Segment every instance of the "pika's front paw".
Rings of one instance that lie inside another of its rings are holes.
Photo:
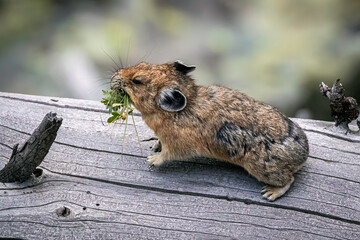
[[[151,148],[152,151],[156,153],[157,152],[161,152],[162,148],[162,146],[160,140],[157,140],[153,145]]]
[[[156,155],[150,156],[148,158],[148,160],[147,160],[150,165],[151,166],[155,166],[157,167],[163,164],[165,160],[163,158],[161,155],[160,153],[160,155]]]

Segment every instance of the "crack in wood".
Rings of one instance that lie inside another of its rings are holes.
[[[63,229],[72,228],[78,228],[81,226],[62,226],[58,224],[54,225],[47,224],[42,222],[38,222],[23,220],[5,220],[7,221],[0,220],[0,223],[23,223],[34,224],[38,224],[46,227],[57,228],[65,228]],[[8,239],[7,237],[6,239]]]
[[[105,170],[110,170],[123,171],[130,172],[134,171],[143,172],[148,172],[148,170],[136,169],[128,169],[120,168],[108,167],[104,167],[88,164],[82,164],[77,162],[75,163],[63,161],[57,160],[52,160],[52,162],[55,162],[67,164],[73,164],[86,167],[90,167]],[[47,161],[42,161],[45,163],[50,163]],[[58,152],[53,150],[52,150],[54,152]],[[60,153],[59,151],[58,153]]]
[[[312,199],[300,197],[294,196],[296,197],[290,197],[288,198],[293,198],[293,199],[309,201],[318,203],[319,204],[324,204],[329,205],[333,207],[341,207],[346,209],[349,210],[357,212],[360,212],[356,209],[345,206],[337,204],[331,203],[326,202]]]
[[[147,157],[140,155],[132,154],[128,153],[124,153],[116,152],[108,150],[98,149],[90,148],[79,146],[74,145],[66,143],[55,141],[54,143],[61,145],[67,146],[75,148],[80,149],[91,151],[106,153],[114,154],[118,155],[134,157],[137,158],[141,158],[146,159]]]
[[[209,236],[220,237],[225,237],[229,238],[230,236],[219,234],[218,233],[216,234],[205,232],[196,231],[180,229],[168,228],[156,227],[148,225],[142,224],[129,223],[128,221],[127,223],[121,222],[111,221],[106,221],[95,219],[77,219],[75,220],[69,220],[66,222],[87,222],[102,223],[117,224],[130,226],[134,226],[144,228],[148,228],[166,231],[169,232],[178,232],[196,234],[201,234]]]
[[[1,145],[8,148],[12,150],[14,148],[6,144],[0,142],[0,146]]]
[[[147,157],[140,155],[133,154],[127,153],[123,153],[112,151],[99,149],[83,147],[82,146],[78,146],[71,144],[60,142],[55,140],[54,143],[61,145],[75,148],[80,149],[92,151],[99,152],[114,154],[118,155],[134,157],[138,158],[142,158],[146,159]],[[31,134],[26,132],[15,129],[4,125],[0,124],[0,127],[3,127],[13,131],[27,135],[31,135]],[[10,148],[12,149],[12,147],[2,143],[0,143],[0,144]]]
[[[359,161],[360,159],[360,153],[356,152],[349,151],[335,148],[330,147],[317,144],[310,144],[318,147],[320,147],[332,150],[339,152],[351,154],[359,156]]]
[[[24,102],[29,102],[44,105],[51,106],[59,108],[71,109],[87,111],[92,112],[109,113],[108,110],[102,109],[89,108],[76,106],[56,104],[57,103],[51,103],[38,100],[26,99],[19,98],[15,97],[5,96],[0,96],[0,98],[2,98],[19,101]],[[141,116],[141,114],[136,112],[133,112],[134,116]],[[75,98],[74,100],[76,100]]]
[[[332,160],[330,160],[318,157],[311,155],[309,155],[309,158],[311,158],[319,160],[326,162],[338,164],[340,164],[354,166],[360,166],[360,164],[350,163],[341,162]]]
[[[349,195],[355,198],[360,199],[360,198],[354,195],[348,194],[343,194],[338,192],[334,192],[327,190],[323,188],[316,187],[302,182],[298,182],[298,184],[301,184],[308,187],[308,188],[312,188],[318,190],[319,190],[332,194],[336,195],[340,195],[344,197],[348,197]],[[335,204],[334,204],[336,206],[340,206]],[[357,209],[354,210],[357,211]],[[343,207],[342,204],[341,206]],[[353,210],[355,209],[350,209]]]
[[[31,134],[20,130],[9,127],[5,125],[0,124],[0,127],[2,127],[6,128],[10,130],[14,130],[13,131],[27,135],[31,135]]]
[[[71,203],[65,200],[56,200],[54,201],[48,202],[43,204],[28,206],[21,206],[5,208],[0,209],[0,212],[9,210],[20,209],[34,208],[47,206],[52,204],[61,203]]]
[[[54,103],[50,103],[42,101],[29,99],[24,99],[15,97],[5,96],[0,96],[0,98],[2,98],[14,100],[24,102],[29,102],[44,105],[51,106],[59,108],[64,108],[80,110],[94,112],[108,113],[108,111],[104,109],[97,109],[81,107],[76,106],[64,105]]]
[[[72,181],[64,180],[59,180],[53,179],[55,180],[44,180],[38,183],[22,187],[14,188],[7,187],[5,188],[0,188],[0,190],[10,191],[13,190],[24,190],[34,188],[36,187],[47,183],[58,182],[73,183],[80,184],[82,183]]]
[[[312,132],[327,136],[333,138],[346,141],[349,142],[356,143],[360,143],[360,140],[357,140],[344,137],[337,135],[336,135],[329,133],[323,132],[316,130],[304,128],[302,129],[306,132]]]
[[[95,178],[91,177],[76,175],[65,173],[61,173],[44,168],[45,169],[50,172],[61,175],[83,179],[115,185],[131,188],[158,192],[172,194],[188,195],[189,196],[202,197],[216,199],[230,201],[228,200],[240,202],[247,204],[252,204],[266,207],[270,207],[284,209],[314,215],[323,217],[348,223],[358,225],[360,225],[360,221],[358,221],[320,212],[314,211],[315,210],[304,209],[297,207],[288,206],[277,204],[273,202],[259,202],[249,199],[244,199],[236,197],[232,197],[230,200],[228,196],[202,193],[197,192],[183,191],[170,189],[166,189],[148,186],[140,185],[129,183],[117,182],[109,180]]]
[[[360,182],[352,180],[345,178],[335,176],[331,175],[328,175],[323,173],[315,172],[317,173],[303,169],[304,172],[310,173],[318,175],[326,176],[327,177],[334,178],[346,181],[355,183],[360,184]]]
[[[147,214],[141,213],[140,214],[143,215],[147,215],[157,217],[175,219],[184,220],[197,221],[199,220],[207,222],[208,221],[212,222],[225,223],[237,224],[250,226],[254,226],[259,228],[263,228],[271,230],[284,231],[290,231],[307,233],[312,235],[321,236],[329,238],[330,236],[323,235],[311,232],[293,228],[283,228],[271,227],[258,224],[253,224],[255,223],[237,221],[221,220],[212,218],[192,217],[186,217],[188,218],[180,217],[170,217],[162,215]],[[248,214],[236,214],[239,215],[243,216],[260,217],[258,216]],[[140,213],[135,212],[129,212],[131,213],[138,214]],[[267,218],[273,220],[276,218]],[[340,238],[332,238],[334,239],[338,239],[340,240]],[[262,215],[260,218],[264,218]],[[127,212],[129,211],[125,211],[123,212]],[[277,219],[275,220],[279,220],[281,219]],[[225,213],[228,214],[230,213]]]
[[[288,232],[289,231],[299,232],[306,233],[312,235],[320,236],[328,238],[332,237],[332,239],[337,239],[341,240],[345,238],[335,238],[332,236],[325,235],[319,234],[312,232],[306,231],[299,229],[292,228],[278,227],[271,227],[263,225],[251,223],[242,222],[230,221],[223,221],[215,219],[207,219],[201,218],[197,218],[195,219],[205,220],[209,220],[222,223],[228,223],[241,224],[250,226],[254,226],[259,228],[263,228],[271,230],[282,231]]]

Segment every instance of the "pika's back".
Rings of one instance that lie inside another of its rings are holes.
[[[294,165],[302,164],[306,160],[308,153],[308,144],[306,136],[302,129],[296,124],[275,108],[271,106],[256,100],[238,91],[218,86],[205,87],[197,86],[196,97],[197,100],[189,104],[187,111],[177,113],[175,118],[192,125],[196,132],[205,132],[205,135],[209,136],[214,147],[211,154],[216,154],[218,158],[241,158],[255,151],[264,152],[263,158],[267,159],[278,158],[287,158],[286,162],[292,159],[299,159]],[[191,119],[191,121],[185,121],[186,118]],[[179,118],[182,115],[188,115]]]
[[[247,129],[255,134],[260,133],[265,133],[272,136],[275,139],[279,139],[287,134],[291,134],[294,127],[298,127],[293,122],[275,108],[269,105],[256,100],[238,91],[223,87],[217,86],[213,86],[209,87],[198,87],[196,97],[198,101],[194,101],[194,106],[189,106],[200,115],[204,115],[203,118],[213,118],[212,122],[221,124],[225,122],[231,123],[244,129]]]
[[[292,133],[293,127],[293,123],[284,115],[275,108],[269,105],[256,100],[238,91],[222,87],[209,87],[210,95],[216,104],[218,108],[220,119],[225,119],[242,128],[248,130],[254,134],[261,133],[269,135],[273,138],[278,140],[284,136]]]

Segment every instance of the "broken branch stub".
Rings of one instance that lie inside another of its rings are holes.
[[[39,166],[45,157],[49,150],[56,137],[59,128],[62,122],[62,118],[58,118],[55,113],[49,112],[51,113],[46,114],[40,125],[36,128],[28,140],[19,148],[19,144],[16,144],[13,149],[12,154],[8,163],[0,172],[0,182],[15,182],[17,181],[22,182],[28,179],[35,170],[37,166]]]
[[[359,115],[359,111],[357,102],[354,98],[350,97],[345,97],[344,92],[345,90],[340,82],[340,79],[337,79],[331,88],[322,82],[319,87],[320,87],[320,92],[329,99],[330,103],[331,115],[335,120],[335,126],[341,126],[350,131],[348,125],[352,121],[357,119]],[[357,123],[360,129],[359,119]]]

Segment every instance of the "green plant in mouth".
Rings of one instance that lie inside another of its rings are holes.
[[[107,120],[108,123],[114,123],[120,120],[125,121],[125,125],[123,139],[123,143],[122,145],[124,146],[125,135],[128,123],[128,116],[131,115],[136,135],[138,139],[140,149],[142,153],[142,150],[140,145],[140,141],[139,136],[137,131],[133,114],[134,108],[132,105],[132,102],[129,95],[122,89],[115,91],[113,90],[109,91],[103,90],[103,97],[101,103],[103,103],[106,107],[111,115]]]
[[[130,97],[124,90],[121,89],[117,91],[107,91],[103,90],[103,93],[104,97],[103,97],[101,102],[105,105],[109,112],[112,116],[107,119],[108,124],[109,123],[113,123],[120,119],[128,121],[127,120],[128,115],[133,113],[134,107],[132,107],[132,103]]]

